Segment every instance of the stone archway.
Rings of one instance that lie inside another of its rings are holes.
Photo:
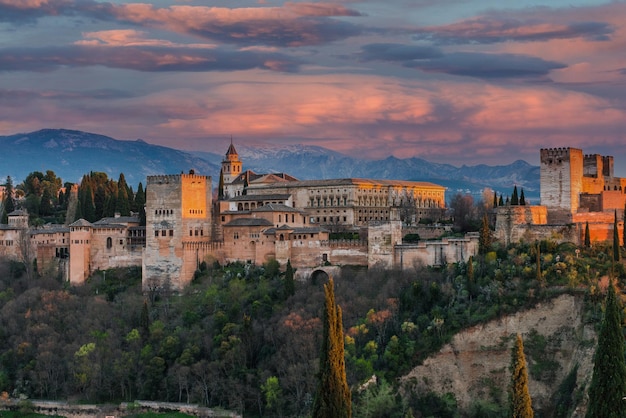
[[[310,278],[311,276],[311,283],[315,285],[328,282],[328,281],[330,277],[328,273],[322,269],[317,269],[312,272]]]

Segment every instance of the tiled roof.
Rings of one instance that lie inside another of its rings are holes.
[[[224,225],[224,227],[241,226],[272,226],[273,224],[269,221],[265,219],[259,218],[239,218],[231,221]]]
[[[84,219],[82,218],[78,220],[69,225],[71,227],[92,227],[92,224]]]
[[[295,208],[281,204],[275,204],[267,204],[256,208],[251,210],[251,212],[287,212],[302,213],[301,211]]]

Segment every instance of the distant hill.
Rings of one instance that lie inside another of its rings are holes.
[[[4,180],[8,174],[16,179],[16,184],[22,181],[30,172],[52,170],[65,181],[78,182],[84,174],[93,171],[105,172],[110,177],[117,181],[119,174],[123,172],[128,183],[134,187],[140,182],[145,184],[146,176],[154,174],[174,174],[182,171],[187,172],[192,168],[201,173],[219,174],[219,167],[185,152],[165,147],[149,144],[142,140],[130,141],[123,141],[100,135],[79,131],[60,129],[46,129],[34,132],[0,137],[0,180]]]
[[[134,186],[151,174],[173,174],[187,171],[192,168],[199,173],[212,176],[216,187],[223,154],[200,152],[191,153],[147,143],[141,140],[123,141],[96,134],[64,129],[46,129],[35,132],[0,137],[0,181],[10,175],[20,182],[32,171],[52,170],[65,181],[78,182],[82,175],[91,171],[103,171],[115,180],[122,171],[130,185]],[[447,164],[432,163],[419,158],[400,159],[392,157],[380,160],[369,160],[359,159],[321,147],[296,145],[278,148],[254,148],[235,144],[245,167],[260,173],[275,172],[286,172],[300,179],[319,179],[353,177],[423,181],[430,181],[448,187],[448,199],[457,192],[468,193],[478,196],[486,186],[502,193],[510,194],[514,185],[524,189],[525,195],[533,203],[539,200],[539,168],[520,160],[509,165],[495,166],[482,165],[457,167]]]

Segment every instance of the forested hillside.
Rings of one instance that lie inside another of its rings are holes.
[[[142,399],[197,403],[228,408],[250,416],[308,416],[313,403],[320,345],[323,282],[292,283],[273,261],[261,266],[203,264],[192,285],[180,295],[167,292],[141,294],[139,269],[112,270],[95,274],[85,286],[69,288],[51,276],[27,280],[18,263],[3,263],[0,273],[0,390],[12,396],[103,402]],[[525,308],[564,292],[587,292],[588,314],[585,320],[595,324],[602,315],[598,278],[612,271],[623,280],[623,265],[612,263],[609,248],[584,249],[577,255],[574,247],[545,241],[539,247],[524,245],[487,251],[468,264],[454,264],[443,270],[424,269],[402,272],[345,268],[336,282],[336,301],[343,311],[348,382],[352,391],[354,416],[384,417],[425,416],[457,416],[460,412],[453,396],[434,393],[399,396],[397,379],[437,350],[459,330]],[[481,405],[501,417],[508,406],[486,400]],[[360,386],[376,374],[378,384]],[[462,415],[470,416],[476,410],[473,404]]]

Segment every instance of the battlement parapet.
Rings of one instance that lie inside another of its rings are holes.
[[[198,250],[203,251],[210,251],[217,250],[223,248],[224,243],[220,241],[205,241],[203,242],[182,242],[183,250],[188,251]]]
[[[208,176],[196,174],[192,172],[188,174],[181,174],[159,175],[155,175],[147,176],[147,184],[161,184],[178,183],[182,180],[193,180],[197,179],[206,180]]]
[[[542,148],[540,151],[540,159],[542,164],[550,164],[557,163],[559,164],[563,162],[563,160],[567,160],[573,155],[578,155],[582,156],[582,150],[580,149],[568,147],[562,148]]]

